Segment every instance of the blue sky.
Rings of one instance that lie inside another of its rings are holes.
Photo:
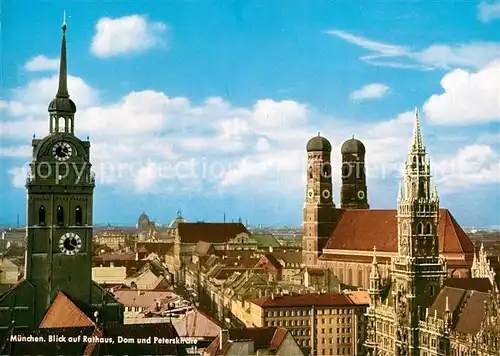
[[[334,146],[333,158],[339,168],[339,146],[354,133],[367,146],[368,196],[372,208],[395,208],[400,168],[404,161],[411,136],[414,106],[420,108],[423,134],[440,194],[441,206],[450,209],[462,226],[500,226],[499,202],[500,36],[500,2],[407,1],[370,2],[244,1],[164,1],[116,2],[64,1],[34,2],[29,13],[19,1],[9,0],[2,2],[2,99],[0,107],[2,127],[0,224],[15,223],[17,214],[25,221],[25,191],[23,186],[33,133],[42,138],[48,131],[47,103],[55,96],[63,10],[67,10],[69,85],[70,95],[77,105],[76,127],[79,137],[91,136],[92,160],[97,177],[94,211],[96,223],[133,224],[143,209],[160,222],[169,222],[180,208],[188,220],[221,221],[225,212],[229,220],[241,218],[251,223],[300,225],[305,191],[305,143],[320,131]],[[338,171],[335,179],[334,201],[339,202]]]

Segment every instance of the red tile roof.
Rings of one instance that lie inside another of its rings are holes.
[[[79,327],[86,327],[95,326],[95,323],[72,302],[63,292],[59,291],[46,313],[39,327],[40,328],[56,328]]]
[[[138,242],[136,245],[136,250],[143,253],[145,252],[157,254],[160,258],[169,253],[170,251],[173,247],[174,243],[164,242]]]
[[[220,345],[220,335],[215,338],[214,340],[205,350],[210,356],[219,356],[226,355],[229,350],[232,343],[240,341],[245,341],[250,340],[254,342],[254,353],[258,350],[277,350],[283,342],[288,332],[285,328],[279,327],[261,327],[261,328],[227,329],[229,336],[228,341],[226,341],[221,349],[219,349]]]
[[[318,268],[313,268],[310,267],[306,268],[307,273],[311,276],[324,276],[326,269]]]
[[[184,337],[212,338],[218,336],[223,325],[221,322],[197,308],[186,312],[185,315],[173,321],[174,326],[179,336]]]
[[[277,270],[281,270],[282,268],[281,264],[280,263],[273,254],[265,254],[265,255],[261,257],[261,258],[255,267],[260,267],[267,261]]]
[[[331,237],[325,247],[326,249],[357,250],[371,251],[375,245],[378,251],[393,252],[397,252],[398,247],[397,240],[397,227],[396,210],[343,210],[342,215]],[[473,253],[473,244],[470,239],[465,233],[447,209],[440,209],[438,231],[440,253]]]
[[[251,302],[263,308],[270,307],[274,308],[285,307],[301,307],[322,306],[349,306],[354,305],[353,301],[346,295],[338,293],[327,293],[325,294],[311,293],[309,294],[300,294],[269,297],[265,297],[252,300]]]
[[[249,233],[245,226],[241,223],[179,223],[178,228],[178,233],[182,243],[192,243],[196,244],[199,241],[203,241],[211,243],[223,243],[227,242],[231,239],[235,238],[238,234],[243,233],[249,234]]]
[[[353,255],[328,254],[324,254],[319,258],[324,261],[344,261],[362,263],[371,263],[373,260],[373,256]],[[386,262],[391,263],[391,258],[381,256],[377,256],[377,260],[379,264],[385,264]]]
[[[152,291],[130,290],[117,290],[113,292],[115,298],[126,307],[141,307],[145,308],[156,305],[157,301],[162,302],[175,296],[174,292],[164,291]]]
[[[112,253],[110,254],[105,254],[94,256],[93,257],[93,261],[97,262],[106,261],[128,261],[135,260],[135,254],[134,254]]]

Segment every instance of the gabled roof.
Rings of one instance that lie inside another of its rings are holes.
[[[254,341],[254,348],[253,352],[264,349],[265,350],[277,350],[281,345],[285,339],[288,332],[285,328],[277,327],[263,327],[261,328],[228,329],[227,331],[229,335],[228,339],[220,349],[220,335],[215,338],[214,341],[204,350],[211,356],[218,356],[227,355],[231,345],[235,342],[242,341]]]
[[[204,256],[208,255],[210,251],[214,251],[214,249],[211,243],[203,241],[198,241],[197,243],[194,251],[193,254],[197,256]]]
[[[161,303],[166,300],[173,298],[176,295],[172,292],[166,291],[152,291],[130,290],[117,290],[113,292],[115,298],[126,307],[141,307],[146,308],[151,306],[155,306],[157,302]]]
[[[205,241],[211,243],[225,243],[234,238],[241,233],[249,234],[249,233],[245,226],[241,223],[186,223],[178,223],[178,234],[182,243],[191,243],[195,244],[199,241]]]
[[[396,210],[344,210],[336,209],[341,215],[340,219],[336,226],[332,235],[326,245],[324,249],[349,250],[356,250],[371,251],[375,245],[378,251],[391,252],[397,252],[398,248],[397,238],[398,238]],[[474,249],[473,244],[470,239],[465,233],[447,209],[440,209],[438,226],[439,246],[441,253],[473,253]]]
[[[436,313],[441,319],[446,310],[446,304],[448,304],[448,308],[454,317],[453,330],[464,334],[475,335],[479,332],[481,325],[485,318],[485,304],[488,300],[489,294],[472,290],[448,287],[444,287],[436,298],[429,311],[429,317],[433,317]]]
[[[138,242],[136,246],[136,248],[138,252],[146,253],[154,253],[162,257],[170,252],[170,251],[173,247],[174,243],[164,242]]]
[[[54,300],[48,309],[39,327],[42,328],[56,328],[79,327],[90,327],[95,326],[94,322],[77,306],[61,291],[59,291]]]
[[[181,317],[172,322],[180,337],[214,338],[218,336],[223,325],[221,322],[197,308],[193,308],[195,309],[188,311]]]
[[[275,269],[280,270],[283,268],[279,261],[276,258],[273,254],[265,254],[265,255],[261,257],[261,258],[257,264],[256,266],[257,268],[262,261],[263,263],[263,260],[267,260]]]

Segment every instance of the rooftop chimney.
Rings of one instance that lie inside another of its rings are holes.
[[[225,343],[225,342],[229,340],[229,331],[225,329],[221,329],[220,332],[219,339],[219,348],[221,351],[223,347]]]
[[[273,252],[273,247],[271,246],[269,246],[269,252]]]
[[[275,293],[273,292],[271,292],[271,299],[274,300],[275,298]]]

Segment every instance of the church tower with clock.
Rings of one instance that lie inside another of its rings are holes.
[[[341,148],[342,162],[342,181],[340,202],[343,209],[369,209],[367,194],[367,190],[365,168],[365,154],[366,152],[364,144],[353,136],[352,138],[344,142]]]
[[[104,290],[92,280],[93,199],[95,183],[90,161],[90,142],[80,140],[75,134],[75,122],[76,104],[70,99],[67,83],[66,22],[62,27],[62,40],[59,79],[57,94],[48,106],[49,118],[49,134],[41,139],[32,139],[33,157],[26,183],[27,195],[27,216],[26,255],[24,279],[14,289],[0,297],[0,329],[5,325],[6,319],[10,317],[17,327],[37,327],[57,294],[61,291],[78,305],[85,305],[102,320],[119,322],[123,320],[123,306],[110,294]],[[22,312],[18,305],[32,294],[32,304]],[[4,303],[12,306],[19,311],[11,310],[7,316]]]
[[[331,161],[331,146],[330,141],[319,135],[309,140],[306,148],[308,157],[308,161],[306,183],[306,195],[304,208],[303,225],[303,256],[302,261],[304,266],[316,266],[318,258],[332,233],[335,213],[335,205],[333,201],[333,191]]]

